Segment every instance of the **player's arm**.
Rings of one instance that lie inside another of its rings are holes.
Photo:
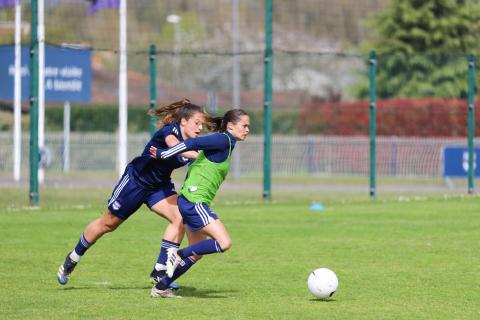
[[[165,138],[165,142],[169,148],[170,148],[180,143],[180,142],[172,133]],[[190,159],[196,159],[198,156],[198,152],[191,150],[193,151],[187,151],[180,154],[183,157]],[[150,149],[150,151],[153,147],[155,150],[155,154],[157,148],[152,146]]]
[[[166,150],[161,150],[157,149],[155,154],[156,155],[152,154],[152,150],[150,150],[152,157],[166,159],[186,151],[193,150],[221,150],[225,149],[229,147],[229,142],[227,136],[224,134],[216,133],[210,135],[194,138],[188,139],[183,142],[178,144],[173,147]]]

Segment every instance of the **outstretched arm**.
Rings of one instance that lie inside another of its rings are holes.
[[[170,148],[176,145],[180,142],[172,133],[165,138],[165,142],[169,148]],[[190,159],[196,159],[198,156],[198,152],[194,151],[188,151],[180,154],[183,157]],[[152,154],[152,148],[157,149],[157,148],[152,146],[150,149],[150,154]],[[156,149],[155,152],[156,154]]]
[[[221,150],[225,149],[229,147],[229,142],[227,136],[219,133],[215,133],[207,136],[199,137],[185,140],[185,141],[174,146],[166,150],[157,149],[153,151],[150,147],[150,152],[153,158],[157,158],[166,159],[189,150]]]

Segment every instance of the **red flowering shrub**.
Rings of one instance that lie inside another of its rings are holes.
[[[376,102],[376,129],[377,135],[414,136],[426,136],[430,137],[439,136],[446,137],[467,136],[467,101],[457,99],[423,98],[419,99],[405,98],[396,99],[380,100]],[[305,134],[321,133],[327,135],[369,135],[369,101],[343,102],[334,102],[312,101],[303,108],[298,119],[299,131]],[[476,111],[475,116],[476,134],[480,133],[480,103],[476,101],[475,106]]]

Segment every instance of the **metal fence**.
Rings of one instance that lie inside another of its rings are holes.
[[[272,176],[287,176],[285,177],[320,175],[333,176],[337,175],[356,176],[368,176],[369,164],[369,142],[368,137],[354,136],[350,137],[328,136],[272,136]],[[399,177],[440,178],[442,174],[442,149],[448,145],[466,145],[466,138],[419,138],[377,137],[377,174],[382,176]],[[111,173],[116,172],[117,135],[112,133],[83,133],[73,132],[70,138],[69,156],[65,158],[65,149],[62,133],[46,133],[46,149],[43,153],[47,179],[49,173],[61,173],[67,170],[73,172],[93,171]],[[231,170],[242,176],[261,176],[263,171],[263,136],[252,135],[245,142],[239,143],[234,155],[240,159],[234,162],[239,165]],[[13,140],[10,132],[0,132],[0,176],[5,177],[11,175],[13,165],[12,146]],[[130,134],[128,138],[128,158],[131,159],[140,153],[150,136],[146,134]],[[24,134],[22,145],[22,172],[28,173],[29,136]]]

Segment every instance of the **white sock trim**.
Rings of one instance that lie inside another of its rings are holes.
[[[156,263],[154,268],[156,268],[154,269],[158,271],[165,270],[166,270],[166,266],[162,264],[158,263]]]
[[[70,258],[74,261],[78,263],[81,257],[81,256],[76,253],[74,249],[70,254]]]

